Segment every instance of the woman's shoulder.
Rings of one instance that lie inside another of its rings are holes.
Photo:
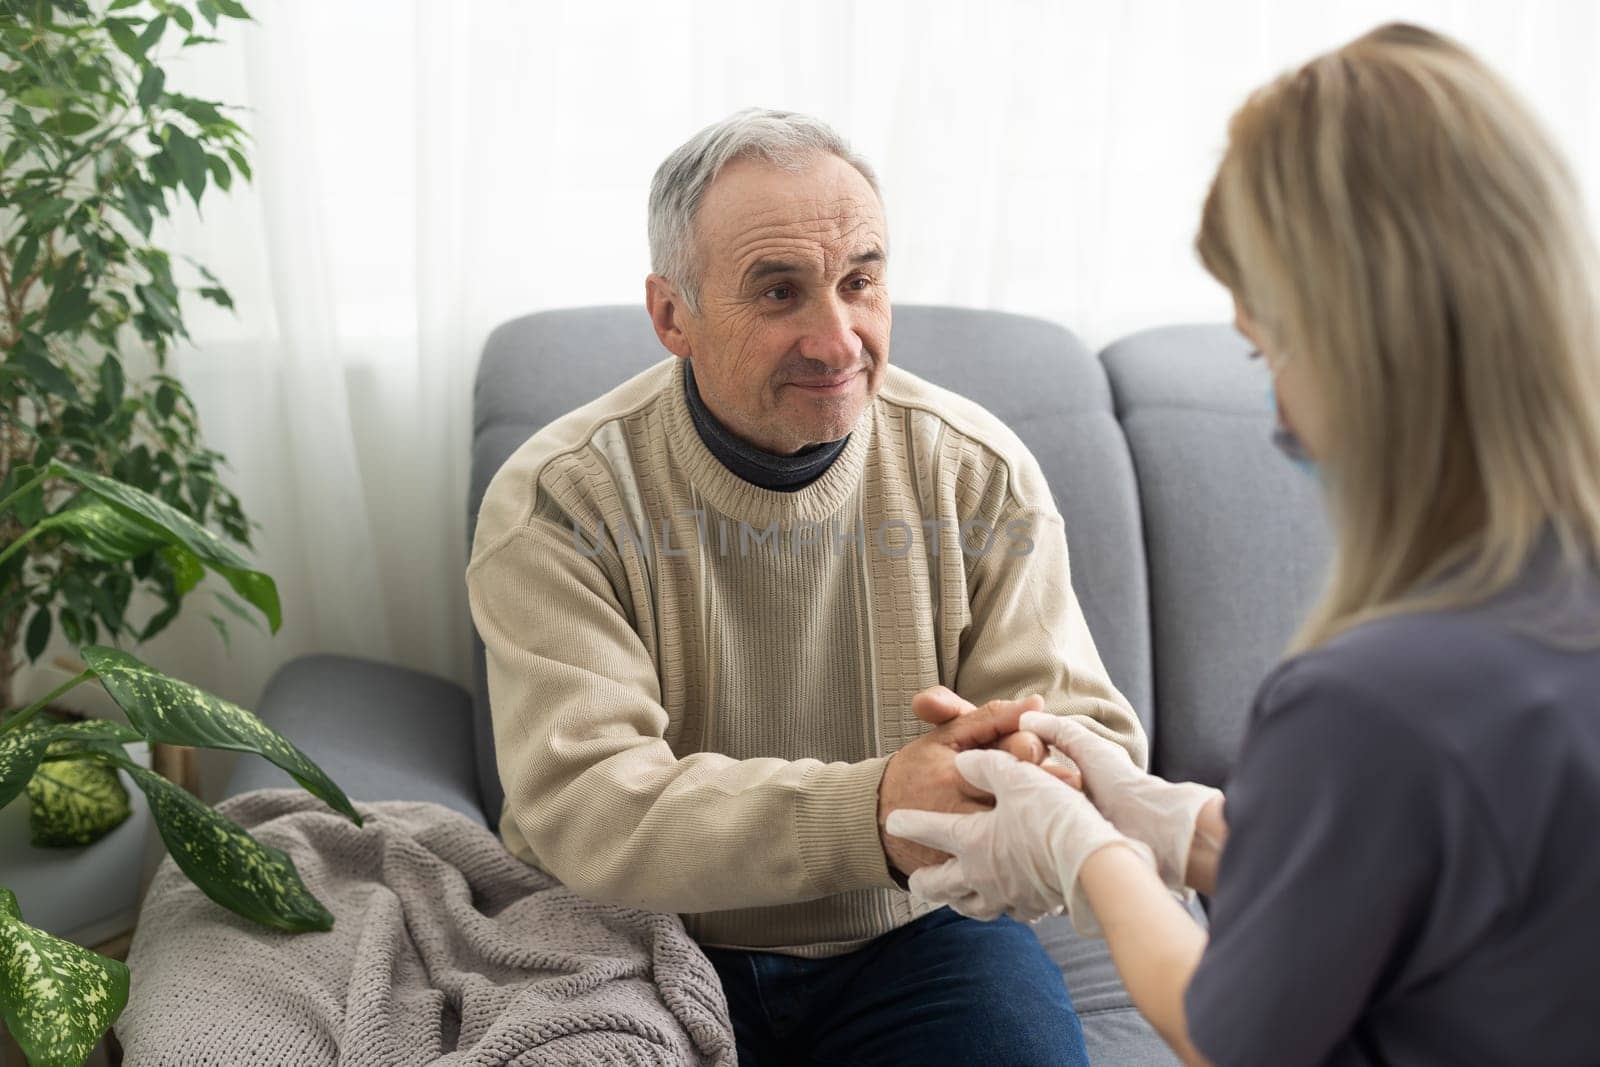
[[[1529,637],[1492,612],[1455,610],[1397,614],[1358,625],[1315,648],[1285,659],[1263,680],[1251,713],[1252,730],[1294,731],[1309,737],[1344,737],[1358,731],[1364,744],[1380,743],[1428,754],[1469,778],[1484,782],[1507,773],[1508,759],[1548,767],[1548,746],[1565,744],[1597,730],[1591,694],[1600,690],[1600,648],[1566,650]]]
[[[1600,673],[1600,574],[1591,563],[1577,563],[1563,557],[1554,533],[1547,533],[1531,550],[1518,577],[1495,592],[1459,606],[1397,611],[1347,628],[1315,648],[1283,661],[1273,673],[1300,680],[1357,679],[1383,703],[1396,694],[1407,699],[1408,714],[1423,700],[1470,703],[1474,706],[1503,707],[1529,691],[1529,676],[1595,676]]]
[[[1287,658],[1276,665],[1263,682],[1258,701],[1261,713],[1309,691],[1332,691],[1374,713],[1390,712],[1414,721],[1432,709],[1470,707],[1501,708],[1528,692],[1528,676],[1548,672],[1548,658],[1564,654],[1518,626],[1501,612],[1467,609],[1401,612],[1356,625],[1313,648]],[[1570,659],[1564,665],[1570,669],[1600,671],[1600,646],[1587,656]]]
[[[1343,744],[1358,737],[1366,744],[1383,735],[1409,741],[1426,732],[1408,709],[1436,706],[1449,686],[1441,663],[1431,666],[1408,656],[1401,650],[1421,636],[1429,649],[1437,632],[1421,620],[1410,620],[1402,627],[1388,619],[1360,626],[1314,648],[1290,656],[1277,663],[1259,685],[1249,717],[1249,733],[1257,737],[1266,733],[1282,739],[1304,738],[1309,745]]]

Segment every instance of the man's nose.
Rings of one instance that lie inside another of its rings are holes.
[[[799,344],[800,353],[812,361],[824,364],[836,373],[843,374],[859,369],[862,363],[862,342],[855,330],[850,308],[835,297],[814,303]]]

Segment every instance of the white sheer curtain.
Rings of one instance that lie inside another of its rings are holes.
[[[1234,107],[1268,77],[1383,21],[1404,17],[1456,35],[1491,61],[1528,97],[1569,154],[1594,205],[1600,184],[1600,19],[1591,3],[1460,2],[1287,5],[1266,0],[813,4],[539,2],[256,2],[257,24],[228,31],[228,44],[194,50],[169,81],[199,95],[245,105],[257,180],[178,218],[164,238],[218,273],[237,300],[236,316],[192,303],[194,345],[174,362],[200,407],[209,442],[231,459],[230,483],[261,530],[256,559],[280,583],[285,626],[272,640],[237,625],[229,653],[197,607],[142,652],[164,668],[249,706],[276,665],[310,650],[362,655],[469,681],[469,622],[463,580],[471,376],[484,338],[498,322],[537,309],[642,299],[647,184],[660,158],[701,126],[751,103],[811,112],[837,125],[879,168],[889,208],[895,299],[1009,309],[1059,320],[1095,347],[1142,326],[1228,317],[1226,295],[1200,271],[1190,246],[1201,200]]]

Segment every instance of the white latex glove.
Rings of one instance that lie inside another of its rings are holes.
[[[909,884],[913,894],[975,918],[992,919],[1004,913],[1028,922],[1060,911],[1064,904],[1077,931],[1085,936],[1097,936],[1102,931],[1077,880],[1084,861],[1100,848],[1119,843],[1138,852],[1155,867],[1149,848],[1117,831],[1094,807],[1084,795],[1037,767],[998,750],[967,750],[955,756],[957,771],[972,785],[995,796],[995,807],[989,811],[960,814],[900,809],[888,815],[887,832],[951,854],[952,860],[913,872]]]
[[[1194,782],[1173,783],[1139,769],[1123,747],[1105,739],[1071,718],[1040,712],[1024,712],[1019,728],[1031,731],[1069,756],[1082,772],[1085,793],[1119,831],[1151,847],[1161,876],[1168,889],[1187,896],[1186,873],[1200,809],[1221,791]]]

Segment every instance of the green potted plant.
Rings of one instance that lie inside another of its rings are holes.
[[[77,649],[87,668],[55,691],[0,720],[0,808],[25,794],[55,799],[59,833],[90,842],[126,816],[128,805],[116,772],[125,772],[146,795],[157,827],[174,861],[209,898],[243,917],[285,932],[331,929],[334,919],[304,885],[286,853],[256,841],[248,832],[183,789],[133,761],[123,747],[130,742],[168,743],[257,753],[285,770],[302,786],[359,825],[362,820],[343,792],[310,758],[248,711],[157,670],[113,646],[86,645]],[[126,1004],[130,980],[126,965],[29,926],[19,913],[15,897],[0,883],[0,1017],[34,1067],[79,1067]],[[31,483],[0,502],[0,515],[51,477],[76,485],[77,491],[0,551],[2,557],[47,534],[108,561],[160,550],[215,572],[276,622],[279,607],[272,579],[250,567],[210,532],[157,498],[112,479],[54,462]],[[101,719],[45,724],[38,718],[49,701],[91,678],[99,683],[126,714],[129,724]]]
[[[171,39],[179,51],[215,41],[204,32],[221,18],[249,19],[237,0],[115,0],[93,6],[81,0],[0,0],[0,772],[0,805],[27,802],[35,844],[84,846],[100,838],[129,815],[124,773],[146,794],[155,823],[176,863],[213,900],[242,916],[283,931],[328,929],[333,918],[305,888],[287,857],[130,757],[124,746],[133,742],[219,748],[260,754],[358,825],[361,820],[344,794],[310,759],[248,711],[154,669],[120,647],[149,639],[169,624],[209,569],[237,595],[214,594],[227,612],[277,631],[281,621],[276,585],[229,546],[249,547],[250,521],[217,475],[223,457],[202,444],[194,405],[164,364],[171,344],[188,336],[179,299],[184,288],[225,308],[232,300],[214,276],[190,259],[198,285],[180,285],[171,256],[150,241],[154,220],[169,213],[168,194],[199,201],[209,185],[227,190],[236,174],[250,178],[243,133],[219,104],[168,90],[160,53]],[[0,1019],[35,1067],[81,1064],[127,1002],[127,967],[27,925],[12,894],[0,884]],[[77,650],[83,670],[28,707],[15,708],[12,682],[24,659],[38,660],[56,627]],[[51,702],[90,679],[102,686],[128,719],[61,721]],[[138,625],[128,615],[136,587],[157,596],[162,606]],[[157,370],[146,377],[124,373],[124,355],[153,353]],[[226,642],[227,620],[211,616]]]

